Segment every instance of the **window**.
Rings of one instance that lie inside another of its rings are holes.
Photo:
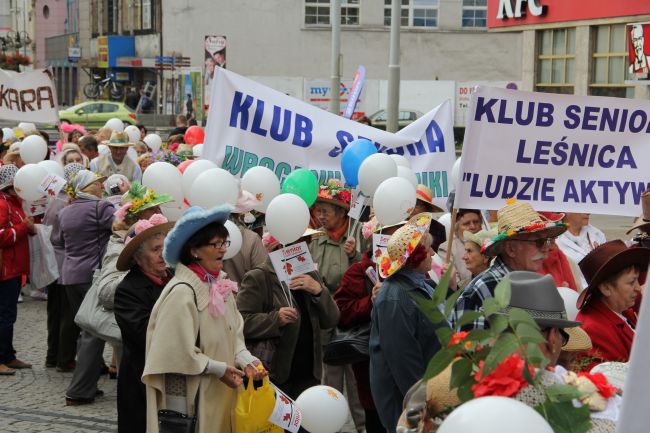
[[[590,83],[590,94],[594,95],[605,96],[632,97],[634,92],[633,86],[625,86],[625,80],[633,79],[628,69],[628,47],[626,26],[622,24],[617,25],[606,25],[594,27],[593,33],[594,47],[592,57],[592,71]]]
[[[563,29],[545,30],[538,33],[539,39],[538,40],[539,52],[537,62],[537,90],[554,93],[564,93],[573,94],[575,57],[575,28]]]
[[[438,10],[439,0],[401,0],[401,26],[436,28],[438,25]],[[384,0],[384,25],[389,26],[391,22],[391,12],[392,0]]]
[[[43,16],[46,19],[48,19],[50,14],[50,10],[48,5],[44,5],[42,10]]]
[[[105,33],[110,34],[114,34],[118,33],[119,29],[119,0],[106,0],[106,6],[104,10],[105,15],[104,19],[105,27]]]
[[[119,107],[117,105],[113,104],[109,104],[103,103],[105,104],[101,104],[101,108],[100,112],[105,113],[110,113],[118,111]]]
[[[305,0],[305,25],[330,25],[330,12],[331,0]],[[341,25],[359,25],[359,4],[360,0],[341,0]]]
[[[98,0],[91,0],[90,7],[93,12],[95,13],[91,13],[91,32],[93,36],[99,35],[99,17],[101,13],[99,9],[99,4]]]
[[[141,30],[149,30],[153,29],[153,9],[152,0],[142,0],[141,5]]]
[[[487,0],[463,0],[462,21],[462,27],[471,27],[482,28],[486,27],[487,17]]]

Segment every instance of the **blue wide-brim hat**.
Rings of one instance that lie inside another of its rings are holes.
[[[224,225],[234,208],[229,204],[225,204],[206,210],[197,206],[191,207],[185,211],[176,223],[174,227],[168,234],[164,241],[163,256],[165,260],[169,265],[174,266],[179,263],[181,251],[186,242],[197,232],[211,223],[218,222]]]

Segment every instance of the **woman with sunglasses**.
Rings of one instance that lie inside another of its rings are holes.
[[[196,433],[236,431],[231,416],[234,411],[237,388],[241,386],[245,373],[259,379],[265,374],[255,368],[261,363],[246,349],[243,333],[244,322],[233,297],[238,288],[222,271],[224,256],[230,244],[225,223],[232,209],[228,204],[207,210],[197,207],[190,208],[183,214],[165,239],[163,254],[165,261],[175,268],[175,276],[166,285],[152,311],[147,331],[146,363],[142,379],[146,386],[147,404],[147,432],[155,433],[159,432],[159,422],[164,425],[167,418],[158,411],[165,410],[196,417]]]

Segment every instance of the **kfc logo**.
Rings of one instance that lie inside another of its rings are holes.
[[[628,26],[629,54],[629,69],[630,73],[639,74],[644,74],[650,72],[650,62],[647,53],[650,53],[650,47],[647,46],[650,44],[650,23],[642,24],[633,24]]]
[[[497,19],[520,18],[525,17],[526,14],[524,2],[527,4],[529,13],[534,16],[543,16],[546,12],[546,6],[539,4],[540,0],[499,0]]]

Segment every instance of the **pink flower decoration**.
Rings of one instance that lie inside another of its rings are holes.
[[[119,220],[123,221],[125,218],[129,209],[132,207],[133,203],[130,201],[121,206],[114,214],[115,217]]]
[[[244,190],[240,190],[236,204],[234,212],[237,213],[246,213],[251,211],[255,206],[259,204],[259,202],[253,194],[249,192]]]
[[[149,218],[149,222],[155,226],[156,225],[164,224],[168,222],[168,220],[164,215],[160,214],[154,214]]]
[[[212,283],[210,290],[210,301],[208,306],[209,312],[214,318],[225,314],[225,299],[232,293],[238,293],[238,288],[237,283],[228,279],[221,279]]]
[[[263,233],[262,240],[264,247],[268,247],[270,245],[274,243],[276,243],[279,241],[269,232]]]
[[[371,220],[362,224],[362,235],[364,239],[367,239],[371,237],[376,228],[376,225],[375,225],[373,220]]]

